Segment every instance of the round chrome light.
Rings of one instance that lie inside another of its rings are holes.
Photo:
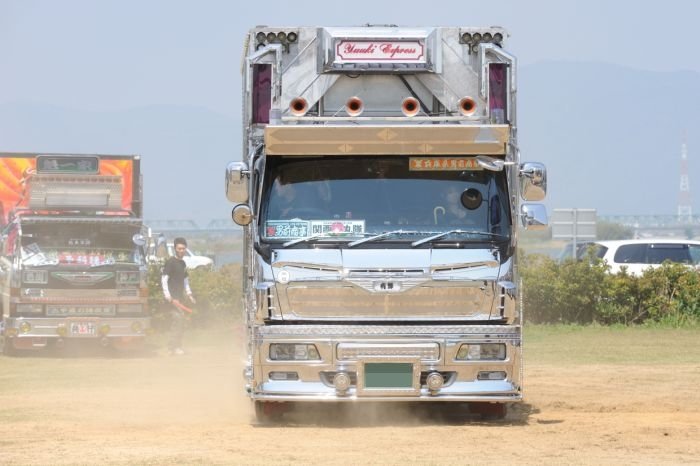
[[[269,32],[266,37],[268,42],[274,42],[277,36],[274,32]]]
[[[472,37],[470,33],[466,32],[461,35],[461,39],[463,43],[470,43],[472,39]]]
[[[298,37],[296,32],[291,32],[287,34],[287,38],[290,43],[292,43],[296,42]]]
[[[288,271],[286,270],[281,270],[277,275],[277,281],[282,284],[287,284],[290,280],[290,275]]]
[[[231,213],[233,221],[238,225],[245,226],[251,223],[252,219],[252,212],[249,206],[245,204],[238,204],[233,208]]]
[[[477,42],[481,41],[482,37],[483,36],[479,33],[477,32],[472,35],[472,37],[474,42]]]
[[[493,42],[497,44],[499,44],[501,43],[503,39],[503,35],[500,33],[495,33],[493,37]]]
[[[492,39],[492,34],[488,32],[487,32],[483,34],[483,41],[486,42],[490,42]]]
[[[281,31],[277,33],[277,38],[280,42],[284,43],[287,39],[287,35],[285,32]]]
[[[345,392],[350,387],[351,381],[350,377],[347,373],[343,372],[338,372],[333,378],[333,384],[337,392]]]
[[[438,372],[431,372],[426,378],[426,384],[428,388],[431,392],[437,391],[443,386],[444,382],[443,376]]]
[[[256,36],[256,40],[260,43],[262,43],[265,41],[266,37],[265,33],[263,32],[258,32]]]

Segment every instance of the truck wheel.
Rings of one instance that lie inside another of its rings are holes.
[[[286,403],[259,401],[257,400],[254,402],[256,419],[259,424],[266,425],[278,423],[282,420],[283,415],[287,410]]]
[[[11,339],[0,333],[0,352],[6,356],[11,357],[17,356],[18,351],[15,347]]]
[[[501,420],[505,418],[507,414],[507,403],[474,402],[469,404],[470,413],[480,415],[482,420]]]

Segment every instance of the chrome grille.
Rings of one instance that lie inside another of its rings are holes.
[[[475,318],[490,314],[492,299],[489,290],[471,286],[416,286],[404,292],[369,292],[364,288],[348,285],[341,287],[318,287],[293,284],[286,288],[287,306],[283,306],[284,314],[290,317],[305,318],[329,318],[334,316],[343,317],[375,319],[400,317],[404,319],[432,317],[441,318],[460,317]]]
[[[365,357],[388,356],[415,357],[419,358],[424,361],[437,361],[440,356],[440,349],[438,343],[416,343],[412,344],[400,343],[339,343],[336,349],[337,359],[342,361],[355,360],[361,359]]]

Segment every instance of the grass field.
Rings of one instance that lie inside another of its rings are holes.
[[[525,328],[525,357],[527,362],[534,363],[561,364],[672,364],[697,363],[700,359],[700,328],[679,329],[656,327],[614,327],[558,325],[530,325]]]

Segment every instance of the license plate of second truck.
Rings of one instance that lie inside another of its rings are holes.
[[[364,388],[371,389],[404,389],[413,387],[413,363],[365,363],[364,368],[364,373],[365,377],[364,384]]]
[[[96,335],[96,328],[94,323],[90,322],[72,322],[70,326],[71,335],[80,336],[92,336]]]

